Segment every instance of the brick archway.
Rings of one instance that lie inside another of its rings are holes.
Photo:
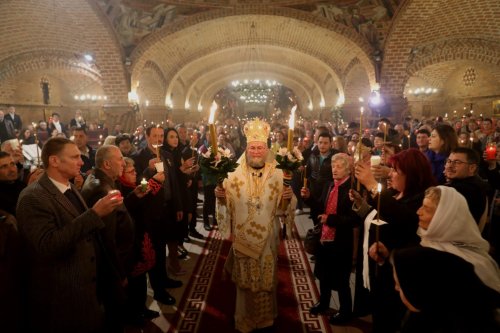
[[[0,62],[0,82],[20,74],[31,71],[58,69],[66,70],[86,76],[98,83],[102,85],[102,77],[99,69],[94,63],[87,63],[83,61],[83,55],[61,50],[37,50],[14,55]]]
[[[497,26],[496,18],[500,16],[500,7],[497,0],[484,0],[480,2],[473,2],[466,0],[406,0],[398,8],[385,44],[383,64],[381,74],[381,90],[383,95],[402,98],[405,85],[412,73],[430,64],[442,61],[474,58],[478,61],[495,63],[494,59],[488,60],[485,54],[481,55],[475,50],[464,51],[463,47],[479,35],[489,46],[500,43],[500,32]],[[424,48],[434,44],[433,51],[427,56],[418,56],[419,50]],[[445,41],[451,39],[459,43],[455,46]],[[490,55],[491,59],[497,56]],[[458,54],[452,55],[453,51]]]
[[[425,67],[433,65],[441,62],[458,61],[462,60],[467,61],[473,61],[496,66],[500,66],[500,44],[495,42],[479,39],[467,38],[469,39],[456,38],[424,45],[414,49],[410,57],[407,72],[410,77]]]
[[[132,62],[132,82],[136,81],[141,70],[147,61],[154,59],[162,59],[158,64],[162,69],[169,86],[180,69],[184,68],[201,57],[231,47],[238,47],[248,45],[248,35],[237,38],[224,38],[222,29],[215,26],[222,24],[234,24],[229,29],[225,26],[225,31],[235,31],[238,27],[237,20],[257,18],[294,20],[303,25],[302,32],[307,31],[309,38],[298,37],[291,42],[281,40],[278,33],[251,40],[253,44],[273,46],[277,46],[307,54],[323,62],[332,70],[332,74],[340,78],[347,61],[343,60],[341,64],[337,62],[339,55],[334,56],[338,49],[332,50],[332,45],[312,43],[310,38],[311,34],[327,36],[329,41],[334,40],[345,47],[350,53],[348,63],[352,57],[357,57],[366,71],[372,86],[375,86],[375,73],[371,58],[372,48],[364,38],[357,33],[354,29],[305,12],[288,8],[249,6],[244,6],[236,8],[218,9],[191,16],[184,20],[161,29],[145,38],[134,51],[131,56]],[[176,43],[187,35],[194,41],[200,41],[193,49],[191,44],[188,52],[182,44],[177,45],[177,49],[171,45]],[[209,27],[214,34],[222,36],[213,43],[204,46],[204,34]]]

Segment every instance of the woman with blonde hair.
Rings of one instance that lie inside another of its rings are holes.
[[[320,282],[320,301],[309,309],[312,315],[319,315],[330,308],[331,289],[338,291],[340,306],[337,313],[330,318],[330,323],[336,325],[346,324],[352,317],[352,304],[350,284],[350,275],[353,264],[354,247],[353,240],[353,229],[360,224],[360,218],[351,210],[352,203],[349,197],[349,192],[351,185],[351,174],[353,166],[353,158],[344,153],[338,153],[332,156],[331,163],[333,182],[325,185],[321,198],[321,203],[324,212],[318,218],[322,226],[321,241],[322,245],[316,254],[316,261],[314,273]],[[301,188],[301,194],[303,198],[312,200],[308,188]]]

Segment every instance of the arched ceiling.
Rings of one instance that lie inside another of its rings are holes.
[[[0,33],[5,40],[0,49],[0,98],[10,103],[21,102],[9,95],[24,82],[17,82],[21,78],[36,77],[45,70],[63,83],[71,80],[92,82],[110,97],[109,104],[117,108],[127,105],[126,92],[137,88],[157,106],[164,108],[165,97],[172,93],[180,112],[187,100],[193,107],[196,99],[209,98],[209,94],[222,88],[232,80],[251,76],[266,79],[265,74],[290,87],[304,100],[311,99],[315,108],[323,98],[328,108],[334,105],[338,97],[347,97],[346,102],[377,88],[379,79],[382,93],[392,97],[402,97],[407,84],[419,79],[453,93],[452,85],[471,67],[485,83],[492,98],[498,95],[498,75],[500,64],[500,30],[496,21],[500,14],[499,0],[332,0],[328,1],[280,0],[36,0],[16,1],[21,7],[10,6],[14,1],[0,2]],[[81,55],[88,52],[92,53],[95,60],[92,65],[79,64]],[[481,89],[463,88],[464,96],[483,96]],[[78,82],[71,82],[63,92],[68,93],[81,89]],[[26,9],[21,17],[14,15],[20,8]],[[381,55],[379,63],[375,55]]]
[[[169,84],[166,96],[170,96],[171,91],[184,92],[184,100],[191,98],[185,94],[192,90],[192,83],[209,72],[221,82],[225,82],[224,77],[235,74],[225,72],[229,65],[242,64],[241,66],[232,66],[233,71],[248,76],[249,67],[261,62],[275,65],[288,68],[288,74],[292,80],[313,78],[314,82],[306,82],[302,84],[316,89],[320,100],[325,101],[325,89],[327,75],[333,78],[339,91],[342,92],[341,82],[344,69],[356,58],[360,60],[368,74],[372,87],[375,87],[374,71],[366,51],[370,52],[370,45],[361,39],[353,41],[347,37],[352,31],[334,24],[323,27],[298,19],[292,15],[298,12],[291,10],[287,10],[279,16],[242,14],[224,11],[218,13],[221,17],[201,21],[195,20],[193,24],[174,32],[161,30],[146,38],[132,55],[132,87],[138,79],[144,63],[153,62],[161,69],[164,77]],[[315,38],[321,38],[322,43],[314,42]],[[303,70],[302,78],[295,73]],[[203,91],[203,86],[196,89]],[[312,104],[320,104],[317,100]],[[179,83],[182,88],[176,87]],[[273,70],[268,74],[273,75]],[[312,95],[311,90],[307,94]],[[174,105],[174,109],[180,105]]]
[[[189,83],[186,89],[186,98],[190,100],[192,91],[205,91],[204,82],[210,82],[228,77],[234,77],[235,73],[239,74],[241,78],[275,79],[275,75],[288,76],[293,80],[300,82],[301,90],[295,92],[302,95],[307,94],[314,90],[324,99],[333,92],[324,90],[324,82],[328,81],[328,76],[336,78],[336,87],[342,86],[337,75],[324,63],[313,57],[299,52],[281,47],[273,46],[250,45],[226,49],[199,58],[180,70],[172,81],[174,87],[178,80]],[[256,71],[264,72],[264,76],[256,77]],[[170,96],[170,89],[166,95]],[[341,87],[337,88],[342,91]]]

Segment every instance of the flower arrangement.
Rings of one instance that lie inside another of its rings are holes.
[[[297,147],[294,147],[292,151],[290,151],[286,148],[280,148],[276,155],[277,168],[284,170],[284,172],[289,171],[287,172],[292,172],[300,167],[303,160],[303,157],[300,151]]]
[[[222,183],[224,179],[228,177],[228,173],[233,171],[237,168],[239,164],[235,161],[229,150],[230,149],[223,149],[219,147],[215,156],[210,148],[207,152],[201,154],[200,166],[203,172],[211,176],[216,179],[217,184]]]

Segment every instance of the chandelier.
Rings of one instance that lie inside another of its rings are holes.
[[[74,100],[79,101],[90,101],[94,102],[99,101],[103,101],[101,100],[107,101],[108,97],[106,96],[98,95],[83,94],[79,95],[75,95],[74,97]]]
[[[282,85],[274,80],[262,80],[256,79],[252,80],[248,79],[241,80],[243,81],[236,80],[231,82],[232,90],[233,94],[239,97],[239,99],[245,103],[263,104],[268,102],[268,100],[275,97],[275,88]]]
[[[414,90],[409,90],[409,93],[414,96],[416,97],[423,96],[429,96],[433,94],[437,93],[438,89],[437,88],[429,87],[421,87]]]

